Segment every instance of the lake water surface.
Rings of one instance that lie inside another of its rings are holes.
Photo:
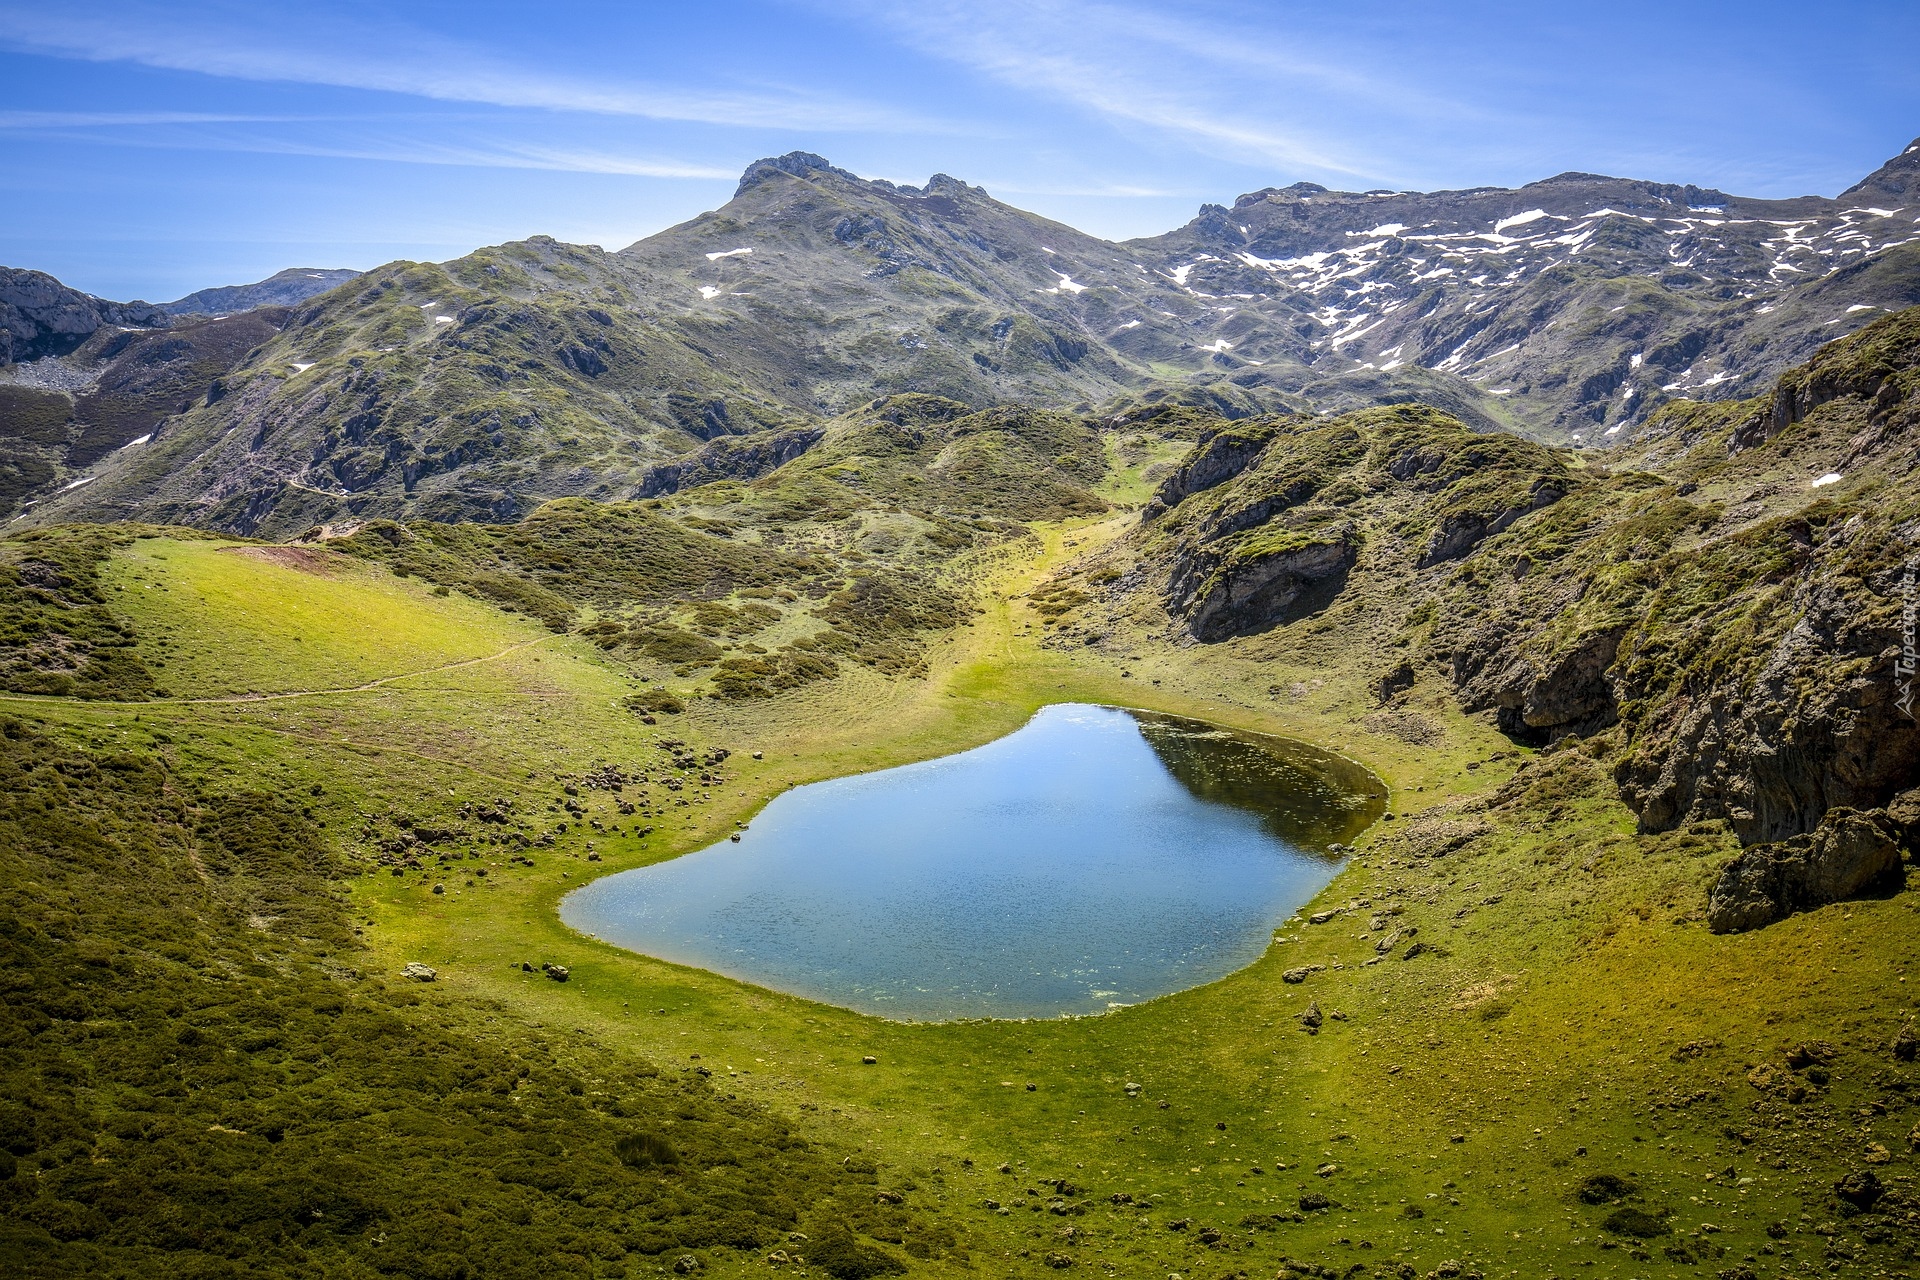
[[[1012,1018],[1094,1013],[1212,981],[1259,958],[1275,925],[1324,886],[1339,866],[1327,845],[1352,839],[1385,808],[1377,778],[1347,760],[1301,744],[1151,713],[1077,704],[1046,707],[1016,733],[962,754],[796,788],[771,801],[737,843],[723,842],[666,862],[605,877],[568,895],[561,910],[567,924],[629,949],[820,1001],[897,1019]]]

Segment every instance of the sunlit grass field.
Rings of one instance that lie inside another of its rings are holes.
[[[1884,1051],[1914,1009],[1907,970],[1920,939],[1914,894],[1835,906],[1750,935],[1714,937],[1699,920],[1706,885],[1734,846],[1715,828],[1644,838],[1604,785],[1603,748],[1524,752],[1437,696],[1421,709],[1443,733],[1420,747],[1363,729],[1364,683],[1331,641],[1309,698],[1277,699],[1268,690],[1294,677],[1230,652],[1177,650],[1141,633],[1130,661],[1045,647],[1024,594],[1050,567],[1123,526],[1088,522],[1042,528],[1037,551],[1002,562],[982,613],[932,656],[926,680],[859,673],[755,703],[702,701],[650,727],[621,705],[643,676],[674,686],[672,673],[619,662],[576,637],[328,552],[142,538],[117,554],[105,577],[172,698],[130,705],[10,697],[5,709],[89,746],[153,749],[180,773],[306,797],[340,848],[365,852],[397,822],[457,824],[460,806],[508,799],[538,824],[567,819],[569,831],[519,864],[486,844],[477,858],[395,875],[380,866],[344,883],[366,970],[396,976],[411,961],[439,971],[418,993],[432,1002],[497,1001],[509,1020],[575,1034],[675,1071],[698,1062],[727,1093],[764,1102],[822,1141],[864,1148],[888,1185],[954,1228],[981,1274],[1036,1275],[1070,1267],[1133,1277],[1272,1275],[1290,1260],[1331,1276],[1362,1263],[1375,1274],[1608,1275],[1847,1273],[1828,1187],[1866,1159],[1894,1186],[1912,1185],[1910,1068]],[[633,955],[562,926],[556,904],[586,879],[706,846],[790,785],[956,752],[1015,729],[1041,704],[1098,701],[1161,710],[1323,743],[1371,767],[1388,785],[1392,812],[1333,883],[1253,966],[1212,984],[1092,1019],[919,1025],[888,1022]],[[666,738],[731,752],[710,800],[622,816],[607,793],[580,789],[585,815],[569,821],[562,784],[603,763],[654,767]],[[1791,1104],[1790,1048],[1831,1041],[1834,1058]],[[1420,815],[1465,800],[1447,830],[1487,828],[1437,855]],[[1381,956],[1373,916],[1425,944]],[[767,1265],[717,1248],[708,1264],[726,1274]],[[1620,1230],[1622,1208],[1637,1208],[1644,1235]],[[914,1269],[959,1272],[960,1262],[936,1258]]]

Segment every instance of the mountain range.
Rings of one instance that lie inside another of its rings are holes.
[[[1343,193],[1308,184],[1251,192],[1160,237],[1111,243],[1015,208],[945,174],[919,188],[858,177],[806,152],[754,163],[727,205],[615,252],[535,236],[441,264],[393,263],[362,275],[304,269],[156,307],[91,300],[38,273],[11,271],[0,284],[0,327],[9,335],[0,427],[10,470],[1,499],[28,504],[32,521],[139,518],[266,533],[374,516],[507,520],[557,496],[617,497],[659,492],[712,440],[780,432],[787,457],[826,420],[893,392],[931,393],[977,408],[1018,403],[1109,419],[1135,405],[1170,399],[1233,416],[1424,401],[1479,427],[1582,447],[1622,441],[1667,401],[1750,396],[1822,344],[1920,299],[1920,141],[1836,198],[1750,199],[1702,188],[1569,173],[1514,189]],[[104,425],[85,401],[134,384],[146,407]]]

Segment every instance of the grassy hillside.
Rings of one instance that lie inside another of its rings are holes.
[[[1270,696],[1274,661],[1212,649],[1197,659],[1138,635],[1129,661],[1036,648],[1038,613],[1019,595],[1049,565],[1120,534],[1120,521],[1049,531],[1038,551],[1003,560],[984,615],[933,655],[929,680],[856,676],[765,701],[699,701],[673,726],[674,750],[619,705],[638,681],[585,641],[391,579],[385,605],[397,636],[431,638],[402,661],[351,673],[387,683],[269,701],[15,702],[25,750],[90,768],[109,755],[215,816],[221,794],[272,818],[273,850],[308,849],[305,878],[269,862],[213,894],[190,868],[226,847],[201,816],[167,827],[198,922],[183,960],[130,936],[133,1000],[168,991],[167,967],[249,938],[275,972],[255,1004],[292,1024],[246,1061],[300,1062],[302,1000],[365,1001],[396,1037],[480,1036],[478,1048],[536,1065],[541,1051],[590,1058],[563,1078],[637,1081],[616,1104],[644,1122],[645,1089],[705,1067],[717,1103],[756,1104],[687,1168],[761,1170],[765,1113],[824,1148],[859,1146],[908,1217],[859,1217],[852,1194],[792,1172],[801,1235],[824,1213],[918,1272],[972,1265],[1037,1276],[1056,1263],[1156,1271],[1276,1269],[1284,1258],[1320,1266],[1531,1274],[1591,1262],[1610,1275],[1684,1270],[1679,1254],[1727,1267],[1841,1250],[1890,1259],[1885,1212],[1842,1218],[1832,1185],[1862,1168],[1903,1186],[1910,1068],[1894,1055],[1916,922],[1910,897],[1858,903],[1729,940],[1702,929],[1697,904],[1729,846],[1723,834],[1641,837],[1586,753],[1517,751],[1435,695],[1383,721],[1355,673],[1328,655]],[[552,908],[583,877],[697,848],[791,783],[961,748],[1014,727],[1038,704],[1067,697],[1125,702],[1342,743],[1388,777],[1397,817],[1314,907],[1348,909],[1323,926],[1290,921],[1266,959],[1225,981],[1096,1020],[933,1026],[890,1024],[633,956],[565,931]],[[470,1132],[441,1148],[384,1099],[358,1128],[309,1120],[316,1154],[389,1141],[393,1194],[324,1237],[296,1219],[276,1249],[367,1258],[409,1213],[466,1224],[449,1250],[482,1267],[485,1223],[526,1204],[535,1222],[632,1223],[620,1204],[459,1172],[458,1156],[496,1170],[527,1136]],[[323,636],[250,622],[251,606],[339,583],[273,557],[148,540],[118,554],[105,576],[229,606],[173,633],[181,648],[273,658],[284,690],[342,688]],[[181,1236],[92,1235],[64,1219],[93,1203],[63,1180],[75,1157],[127,1161],[117,1139],[40,1138],[15,1140],[18,1247],[64,1230],[72,1269],[186,1262]],[[723,745],[733,750],[711,798],[640,820],[591,787],[565,813],[561,785],[608,761],[651,773]],[[788,1221],[758,1242],[626,1233],[627,1258],[593,1262],[609,1274],[641,1274],[689,1250],[719,1274],[763,1267]],[[561,1084],[544,1125],[570,1153],[617,1136],[629,1118],[568,1099]],[[7,874],[18,889],[102,872],[59,843]],[[204,1137],[257,1141],[254,1115],[208,1111],[179,1122]],[[151,1091],[147,1068],[94,1054],[90,1087]],[[58,1079],[49,1041],[14,1041],[16,1080]],[[1375,913],[1428,943],[1377,964]],[[210,1231],[208,1249],[270,1269],[263,1247]],[[104,1015],[133,1045],[154,1043],[150,1022],[118,1008]],[[336,1059],[330,1080],[359,1092],[392,1086]],[[1345,1016],[1308,1035],[1297,1020],[1309,1000]],[[113,896],[96,878],[66,892],[106,910]],[[1788,1066],[1801,1041],[1831,1043],[1831,1059]],[[145,831],[145,809],[100,801],[113,820]],[[1404,718],[1418,715],[1433,737],[1419,748],[1404,741]],[[290,1106],[275,1075],[250,1106]],[[404,983],[408,961],[435,967],[434,984]],[[461,1199],[452,1211],[429,1190],[444,1175]],[[1329,966],[1298,985],[1279,975],[1307,963]],[[438,1119],[460,1091],[432,1083]],[[506,824],[472,816],[512,800]],[[15,990],[54,993],[71,985],[38,979]],[[566,1158],[567,1179],[606,1179]]]
[[[1750,406],[1675,410],[1610,468],[1408,408],[1230,424],[1191,410],[1151,410],[1091,440],[1049,419],[994,418],[955,437],[937,404],[857,423],[774,472],[633,504],[558,503],[525,525],[372,525],[351,537],[275,546],[142,529],[38,531],[2,541],[9,623],[0,886],[9,896],[4,1217],[10,1269],[27,1274],[828,1274],[1237,1276],[1896,1276],[1914,1266],[1920,1077],[1911,976],[1920,909],[1902,874],[1790,907],[1767,927],[1714,932],[1713,896],[1731,863],[1830,856],[1840,835],[1905,824],[1901,731],[1873,700],[1887,583],[1867,572],[1912,537],[1897,469],[1910,455],[1908,330],[1882,321]],[[1379,774],[1391,814],[1257,963],[1216,983],[1091,1019],[893,1024],[624,952],[560,925],[559,898],[591,877],[706,847],[792,785],[966,749],[1063,700],[1123,703],[1326,744]],[[1721,733],[1688,810],[1652,821],[1642,774],[1677,720]],[[982,511],[908,497],[907,477],[980,434],[991,444]],[[1738,779],[1794,776],[1785,765],[1859,787],[1768,829]],[[1871,753],[1768,753],[1763,711],[1840,718]],[[1598,658],[1588,642],[1617,613],[1640,639]],[[1049,508],[1036,476],[1095,498],[1084,510]],[[1308,580],[1311,547],[1351,547],[1344,569]],[[1228,627],[1194,625],[1207,591],[1226,591]],[[833,659],[833,671],[780,680],[798,654]],[[1287,573],[1323,594],[1272,609]],[[1153,492],[1146,513],[1102,508]]]

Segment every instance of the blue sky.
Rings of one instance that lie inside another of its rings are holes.
[[[1513,185],[1569,169],[1696,183],[1751,195],[1836,194],[1920,135],[1920,6],[1912,0],[1828,0],[1827,4],[1616,0],[1606,5],[1359,0],[1246,3],[1233,0],[764,0],[752,3],[260,2],[0,2],[0,264],[40,268],[103,297],[164,299],[296,265],[369,267],[395,258],[440,259],[535,233],[615,248],[725,201],[751,159],[804,148],[864,175],[918,183],[947,171],[1016,204],[1111,238],[1157,233],[1186,221],[1200,203],[1304,179],[1347,189]]]

